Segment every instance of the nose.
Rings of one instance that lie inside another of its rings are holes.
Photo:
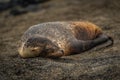
[[[25,57],[25,53],[23,52],[23,48],[19,48],[21,49],[18,49],[19,54],[21,57]]]

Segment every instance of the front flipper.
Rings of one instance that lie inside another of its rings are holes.
[[[47,54],[47,56],[45,57],[52,58],[58,58],[63,56],[64,54],[63,50],[60,50],[56,51],[57,52]]]
[[[93,40],[85,40],[87,41],[79,40],[74,40],[71,42],[71,46],[70,49],[72,53],[78,53],[86,51],[91,49],[106,42],[110,40],[112,42],[105,47],[113,45],[113,39],[110,37],[106,35],[102,34],[100,35],[95,39]]]

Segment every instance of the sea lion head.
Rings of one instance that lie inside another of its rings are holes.
[[[51,41],[45,38],[37,37],[31,37],[33,38],[29,38],[24,44],[23,42],[21,46],[18,50],[18,51],[22,58],[23,57],[24,58],[35,57],[39,56],[44,57],[51,53],[52,53],[58,50],[58,47],[54,45]]]

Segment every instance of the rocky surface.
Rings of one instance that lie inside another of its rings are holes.
[[[118,0],[66,0],[52,0],[50,1],[42,4],[38,4],[38,11],[32,11],[25,14],[19,15],[17,16],[9,15],[9,9],[0,13],[0,66],[0,80],[53,80],[120,80],[120,27],[120,14],[120,1]],[[101,46],[80,54],[70,56],[66,56],[59,59],[55,59],[41,58],[39,57],[35,58],[23,59],[18,55],[17,48],[17,43],[24,32],[26,30],[31,26],[39,23],[53,21],[71,21],[85,20],[90,21],[98,25],[103,29],[105,34],[111,35],[114,39],[114,45],[110,47],[102,49],[100,49]]]

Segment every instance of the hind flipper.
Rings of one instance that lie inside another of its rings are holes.
[[[110,41],[112,42],[105,47],[113,45],[114,40],[112,39],[113,38],[104,34],[102,34],[100,35],[95,39],[94,38],[93,43],[94,45],[92,46],[96,46],[104,43],[108,41]]]
[[[113,39],[110,37],[106,35],[102,34],[100,35],[96,38],[97,39],[84,41],[82,40],[74,40],[71,42],[71,46],[70,49],[72,53],[78,53],[86,51],[91,49],[106,42],[110,40],[111,42],[108,46],[112,45],[113,43]]]

